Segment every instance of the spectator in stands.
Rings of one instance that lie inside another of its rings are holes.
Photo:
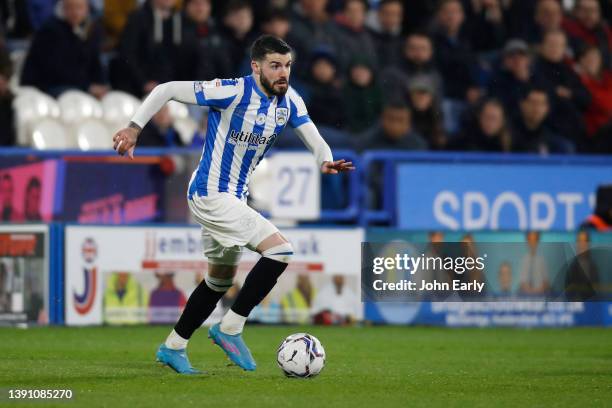
[[[580,80],[578,76],[570,66],[565,63],[566,48],[567,44],[565,34],[561,31],[550,31],[545,34],[539,51],[539,55],[534,68],[534,80],[548,91],[551,104],[551,114],[550,123],[558,134],[570,140],[581,141],[584,137],[586,130],[583,118],[583,113],[590,104],[591,96]]]
[[[29,13],[29,7],[28,2],[17,0],[0,0],[0,35],[3,35],[10,39],[24,39],[29,37],[33,31]]]
[[[230,58],[225,49],[225,41],[217,29],[215,22],[211,17],[211,0],[186,0],[184,4],[183,31],[183,41],[181,47],[181,55],[178,78],[183,80],[223,78],[231,77],[235,68],[231,64]]]
[[[261,25],[261,29],[264,34],[268,34],[273,35],[279,38],[286,39],[291,29],[291,23],[288,14],[284,10],[280,9],[270,9],[263,17]]]
[[[467,107],[467,103],[475,103],[480,96],[481,92],[476,83],[474,76],[476,62],[469,41],[463,29],[465,20],[463,7],[459,0],[442,0],[438,9],[435,21],[433,39],[436,58],[436,64],[442,75],[444,86],[444,104],[446,124],[445,129],[451,133],[457,133],[459,125],[459,119]]]
[[[377,53],[378,62],[380,67],[396,66],[400,65],[402,50],[404,43],[402,35],[403,2],[399,0],[381,0],[378,5],[376,26],[370,29]]]
[[[488,99],[483,102],[477,112],[476,118],[468,125],[464,127],[458,145],[462,150],[471,150],[489,152],[511,152],[513,149],[512,136],[506,117],[504,109],[500,101],[493,99]]]
[[[350,64],[348,75],[348,79],[343,89],[342,94],[344,98],[343,103],[346,110],[346,129],[351,132],[359,133],[370,127],[376,120],[379,116],[382,105],[382,93],[377,83],[373,67],[371,63],[368,59],[357,58]]]
[[[13,69],[10,57],[4,46],[4,40],[0,34],[0,146],[13,146],[16,140],[15,117],[13,107],[13,102],[14,96],[9,88],[9,82],[13,72]]]
[[[523,34],[523,38],[531,45],[536,45],[541,43],[546,32],[560,30],[563,19],[563,11],[558,0],[539,0],[536,3],[532,24],[525,24],[526,30]]]
[[[605,68],[612,68],[612,30],[606,22],[602,19],[600,3],[596,0],[577,0],[575,3],[574,14],[573,18],[566,19],[563,24],[563,28],[568,35],[573,49],[577,51],[588,45],[597,47],[600,51]]]
[[[443,125],[443,115],[440,105],[439,96],[436,92],[434,79],[426,75],[419,75],[412,78],[408,87],[408,97],[412,115],[412,126],[416,132],[423,136],[433,150],[441,150],[446,147],[447,141]]]
[[[384,107],[380,119],[380,123],[365,133],[362,138],[362,150],[368,149],[373,150],[427,150],[428,146],[426,141],[423,137],[413,130],[411,120],[411,112],[409,106],[403,102],[397,101],[389,101]]]
[[[519,110],[519,102],[521,98],[530,85],[533,76],[530,57],[527,44],[523,40],[514,39],[507,42],[503,50],[502,61],[501,67],[494,72],[489,85],[489,95],[498,99],[502,102],[509,115],[513,116],[517,114]]]
[[[365,21],[367,9],[367,5],[365,0],[345,0],[343,10],[335,17],[335,27],[337,32],[339,68],[344,72],[348,67],[351,61],[358,56],[368,60],[372,66],[377,67],[377,54],[374,41],[370,33],[365,26]]]
[[[386,98],[395,99],[402,97],[411,79],[416,76],[426,75],[431,78],[434,83],[435,91],[437,95],[442,95],[443,90],[442,77],[435,65],[434,58],[433,44],[431,38],[426,34],[422,32],[414,32],[409,35],[404,42],[403,54],[398,67],[393,66],[385,68],[381,74],[381,87]]]
[[[550,104],[548,94],[546,90],[542,88],[532,87],[526,93],[520,103],[520,113],[513,123],[513,142],[520,151],[538,152],[543,154],[550,153],[572,153],[573,147],[568,141],[557,135],[548,127],[547,120],[550,110]]]
[[[599,48],[591,45],[586,48],[579,56],[577,69],[578,69],[582,82],[589,91],[592,97],[591,102],[584,114],[587,130],[587,145],[585,150],[594,151],[599,141],[594,140],[597,131],[607,124],[612,123],[612,70],[603,68],[602,57]]]
[[[309,114],[313,121],[319,125],[342,128],[346,119],[344,108],[344,101],[338,76],[337,60],[328,49],[322,49],[314,52],[310,66],[310,71],[311,75],[307,83],[308,89],[306,96],[306,101]]]
[[[175,7],[178,0],[152,0],[145,3],[137,10],[130,14],[118,48],[119,56],[113,63],[111,69],[111,81],[114,87],[133,94],[140,97],[152,91],[158,84],[176,79],[177,75],[177,60],[180,46],[182,42],[182,27],[183,23],[181,14]]]
[[[105,49],[112,49],[117,45],[127,22],[129,16],[138,6],[138,0],[104,0],[104,3],[102,19],[105,30]]]
[[[502,4],[501,0],[472,0],[468,2],[464,0],[463,4],[465,8],[466,20],[465,30],[471,46],[475,52],[490,52],[495,51],[502,47],[506,37],[506,32]]]
[[[183,146],[183,143],[177,131],[173,126],[173,120],[170,114],[169,107],[166,105],[156,113],[142,131],[138,139],[139,146],[146,147],[168,147]]]
[[[328,0],[299,0],[294,7],[291,19],[291,29],[288,36],[288,40],[295,52],[297,60],[302,61],[309,61],[314,50],[322,46],[325,46],[331,49],[334,54],[338,51],[336,36],[337,31],[326,10]],[[303,79],[309,75],[308,67],[303,64],[296,64],[294,68],[293,74]]]
[[[63,0],[58,15],[50,19],[35,35],[25,62],[21,79],[23,85],[35,86],[44,92],[56,96],[69,89],[79,89],[100,98],[109,90],[105,84],[101,62],[101,30],[97,22],[90,17],[88,0]]]
[[[223,15],[223,23],[221,29],[225,41],[226,52],[228,53],[231,66],[234,72],[234,76],[245,75],[251,73],[249,54],[250,47],[255,38],[256,34],[253,29],[253,10],[251,5],[248,1],[242,0],[230,0],[225,8]]]

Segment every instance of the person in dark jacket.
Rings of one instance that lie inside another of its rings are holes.
[[[389,101],[384,107],[380,118],[380,122],[362,136],[361,150],[367,150],[427,150],[428,146],[424,138],[412,129],[411,116],[411,112],[409,106],[402,101]]]
[[[184,5],[183,32],[183,39],[180,49],[180,62],[178,78],[182,80],[192,80],[196,78],[206,79],[231,77],[233,72],[230,59],[225,48],[224,40],[211,16],[211,5],[210,0],[185,0]]]
[[[570,44],[576,53],[586,46],[594,46],[598,48],[602,56],[602,60],[605,68],[612,68],[612,30],[602,16],[600,3],[596,0],[577,0],[575,3],[574,14],[574,18],[565,19],[562,25],[563,29],[568,35]]]
[[[579,77],[565,61],[567,45],[566,36],[562,31],[550,31],[545,34],[541,45],[539,54],[534,67],[534,80],[539,86],[544,88],[548,91],[551,103],[551,114],[550,123],[558,134],[575,141],[580,141],[585,137],[586,127],[583,118],[583,113],[589,106],[592,96],[582,83]]]
[[[336,128],[343,128],[346,117],[344,107],[344,100],[338,75],[337,61],[335,57],[329,50],[321,49],[313,54],[312,60],[310,64],[310,77],[307,83],[307,91],[305,95],[305,101],[308,109],[309,115],[313,121],[319,125],[328,126]]]
[[[97,97],[101,97],[109,90],[104,84],[104,77],[100,58],[101,48],[101,33],[99,24],[90,18],[88,0],[63,0],[60,15],[52,18],[36,33],[33,40],[25,62],[21,78],[21,84],[36,87],[46,93],[56,96],[69,89],[78,89],[88,92]]]
[[[256,36],[253,26],[254,21],[252,5],[248,1],[242,0],[230,0],[224,8],[222,23],[220,29],[223,36],[227,54],[228,54],[234,76],[244,75],[251,72],[249,54],[249,49]]]
[[[436,93],[435,82],[430,76],[424,75],[420,75],[412,78],[408,86],[408,97],[412,115],[412,126],[416,132],[420,134],[428,143],[432,150],[443,150],[447,145],[448,141],[444,130],[443,121],[443,116],[439,100],[440,96]]]
[[[519,113],[519,102],[522,96],[530,86],[533,78],[531,60],[527,44],[523,40],[513,39],[508,41],[503,50],[501,67],[495,70],[489,83],[489,87],[488,92],[490,96],[500,100],[511,117]]]
[[[121,38],[118,49],[119,55],[114,61],[111,68],[111,81],[114,87],[133,94],[140,97],[152,91],[154,87],[161,83],[177,79],[179,49],[182,42],[182,28],[183,22],[181,13],[175,8],[177,0],[149,0],[142,7],[131,13]]]
[[[348,72],[348,78],[342,90],[342,94],[344,98],[343,102],[346,109],[346,130],[358,133],[363,131],[371,126],[378,119],[382,105],[382,94],[377,82],[372,62],[365,58],[356,58],[350,65]]]
[[[513,142],[519,151],[533,152],[542,154],[555,153],[572,153],[574,150],[574,145],[562,137],[554,133],[548,125],[549,121],[550,104],[548,93],[545,89],[532,86],[525,94],[520,103],[520,113],[513,122]]]
[[[463,30],[465,19],[463,8],[460,0],[443,0],[437,12],[433,36],[436,64],[442,75],[444,83],[444,94],[446,98],[460,102],[467,100],[472,102],[478,99],[480,92],[475,81],[474,74],[476,61],[468,39],[465,35]]]
[[[144,127],[138,139],[139,145],[145,147],[170,147],[183,146],[184,144],[180,138],[178,132],[173,126],[173,121],[168,106],[166,105],[157,113],[153,116],[151,121]]]
[[[400,0],[380,0],[377,12],[377,26],[370,30],[376,48],[378,61],[380,67],[397,66],[400,62],[404,41],[402,36],[403,2]]]
[[[9,82],[13,72],[13,67],[8,53],[5,48],[2,36],[0,34],[0,146],[11,146],[15,144],[16,140],[15,118],[13,106],[14,96],[9,88]]]
[[[509,125],[502,103],[498,100],[492,98],[486,100],[482,103],[477,111],[476,116],[463,130],[460,138],[457,142],[455,147],[460,150],[468,150],[490,152],[511,152],[513,148],[512,134]]]
[[[337,54],[340,68],[343,72],[348,68],[350,63],[357,57],[367,59],[372,64],[374,69],[377,70],[377,53],[374,41],[370,33],[364,25],[367,11],[367,5],[365,0],[345,0],[343,11],[335,17],[335,29],[339,46]]]
[[[291,17],[291,29],[287,38],[289,44],[291,44],[296,56],[296,60],[305,61],[309,61],[316,50],[323,46],[331,50],[332,53],[337,54],[338,50],[338,46],[337,31],[332,20],[327,11],[327,0],[309,1],[311,0],[300,0],[295,3]],[[296,64],[292,73],[302,80],[309,76],[308,68],[307,64]]]
[[[433,82],[436,94],[442,96],[443,90],[442,76],[436,66],[432,41],[429,35],[423,32],[414,32],[407,36],[403,45],[402,54],[398,65],[384,68],[380,75],[380,84],[386,99],[398,99],[403,97],[406,89],[412,78],[419,76],[428,76]]]

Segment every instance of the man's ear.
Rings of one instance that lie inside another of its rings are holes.
[[[251,63],[251,67],[253,71],[256,75],[260,75],[261,67],[259,63],[255,60],[252,60]]]

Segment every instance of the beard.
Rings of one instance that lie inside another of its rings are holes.
[[[263,87],[269,94],[279,96],[283,96],[287,92],[288,88],[288,82],[283,80],[279,80],[273,83],[270,81],[261,73],[260,76],[260,81]],[[275,89],[275,84],[279,83],[280,82],[283,87],[279,90]]]

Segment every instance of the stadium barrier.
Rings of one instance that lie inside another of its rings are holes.
[[[173,323],[191,292],[204,276],[207,264],[201,250],[199,227],[191,225],[149,225],[129,226],[53,224],[7,224],[0,227],[0,263],[5,270],[2,274],[3,299],[10,295],[10,307],[0,314],[3,324],[110,325]],[[293,262],[272,293],[253,313],[251,320],[266,324],[315,322],[323,324],[340,324],[360,320],[377,324],[416,324],[450,326],[511,326],[515,327],[612,326],[612,301],[548,301],[544,299],[520,299],[518,289],[522,277],[520,258],[528,251],[524,232],[476,232],[471,234],[476,244],[488,242],[510,242],[523,244],[518,252],[507,253],[504,259],[488,258],[492,275],[488,275],[488,297],[478,301],[424,301],[404,303],[361,301],[359,294],[364,283],[360,276],[363,272],[357,252],[362,242],[428,242],[428,232],[380,228],[363,229],[359,228],[302,227],[281,230],[291,241],[296,251]],[[240,265],[235,287],[231,289],[227,300],[220,303],[210,320],[220,318],[259,255],[247,251]],[[566,232],[546,232],[541,239],[545,242],[575,242],[575,234]],[[510,290],[501,298],[496,296],[501,284],[501,268],[505,261],[510,271]],[[557,254],[543,252],[551,277],[558,268]],[[601,284],[612,287],[607,266],[599,265]],[[612,244],[611,234],[591,234],[591,241]],[[451,243],[463,239],[463,232],[448,232],[444,238]]]
[[[543,156],[528,154],[499,154],[427,152],[372,151],[363,153],[361,162],[365,183],[370,183],[371,192],[363,194],[360,224],[365,227],[372,225],[385,225],[408,229],[470,230],[495,229],[508,230],[525,229],[552,230],[573,230],[591,213],[594,206],[594,193],[598,184],[608,184],[612,182],[612,159],[608,156],[569,156],[557,155]],[[368,175],[373,175],[385,183],[373,186]]]

